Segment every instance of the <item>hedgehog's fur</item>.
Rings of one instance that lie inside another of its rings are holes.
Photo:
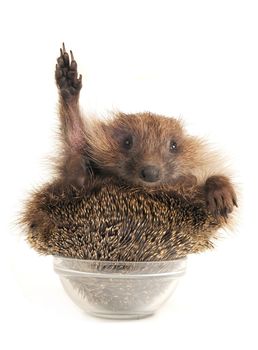
[[[126,114],[118,113],[108,122],[83,120],[78,103],[82,79],[77,77],[77,66],[71,51],[71,61],[63,45],[56,69],[56,80],[60,94],[59,109],[61,124],[62,154],[57,160],[57,175],[53,182],[36,191],[28,202],[21,219],[27,233],[28,242],[40,253],[87,259],[130,261],[161,260],[168,260],[185,256],[190,253],[196,253],[212,247],[211,238],[215,237],[218,229],[227,227],[232,219],[227,217],[237,205],[235,192],[231,181],[222,173],[213,173],[209,167],[213,162],[213,167],[218,165],[214,157],[210,158],[202,141],[184,133],[183,127],[178,120],[150,113]],[[154,169],[157,173],[147,173],[147,169]],[[135,143],[134,147],[127,148],[131,142]]]

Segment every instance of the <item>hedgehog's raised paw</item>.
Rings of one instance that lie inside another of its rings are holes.
[[[222,176],[212,176],[207,179],[204,188],[205,196],[208,210],[215,216],[222,216],[226,219],[233,210],[235,205],[237,208],[237,200],[235,192],[231,183],[226,177]]]
[[[70,56],[66,51],[64,43],[60,51],[60,57],[58,57],[56,66],[55,75],[56,83],[59,89],[60,89],[60,93],[63,99],[67,102],[73,101],[74,100],[78,100],[80,91],[82,86],[82,78],[81,74],[78,78],[77,64],[74,58],[72,51],[70,51]]]

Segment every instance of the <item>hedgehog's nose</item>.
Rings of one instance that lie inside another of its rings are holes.
[[[140,173],[140,176],[144,181],[149,182],[155,182],[159,180],[159,168],[158,168],[154,166],[147,166],[143,168]]]

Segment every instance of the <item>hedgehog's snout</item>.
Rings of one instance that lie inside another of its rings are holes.
[[[157,182],[160,178],[160,170],[158,167],[150,165],[148,165],[141,169],[140,173],[140,177],[143,181],[148,182]]]

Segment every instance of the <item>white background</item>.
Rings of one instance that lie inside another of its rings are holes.
[[[52,1],[10,1],[1,1],[0,9],[1,63],[0,83],[1,119],[1,280],[0,317],[2,322],[0,341],[0,349],[81,349],[85,348],[108,349],[159,349],[163,348],[184,349],[257,349],[257,234],[257,164],[258,70],[258,19],[257,1],[198,1],[127,1]],[[216,244],[216,249],[201,255],[189,257],[187,274],[176,291],[174,299],[170,301],[152,318],[135,321],[111,321],[95,319],[82,313],[66,296],[53,270],[51,257],[40,257],[25,244],[20,230],[14,223],[23,201],[30,190],[49,179],[46,156],[55,152],[55,133],[57,126],[56,106],[57,96],[54,80],[54,65],[62,41],[75,52],[84,85],[81,102],[85,112],[96,112],[102,115],[114,108],[128,112],[148,110],[184,118],[191,132],[207,138],[228,154],[235,169],[236,180],[242,187],[241,213],[237,229],[224,235]]]

